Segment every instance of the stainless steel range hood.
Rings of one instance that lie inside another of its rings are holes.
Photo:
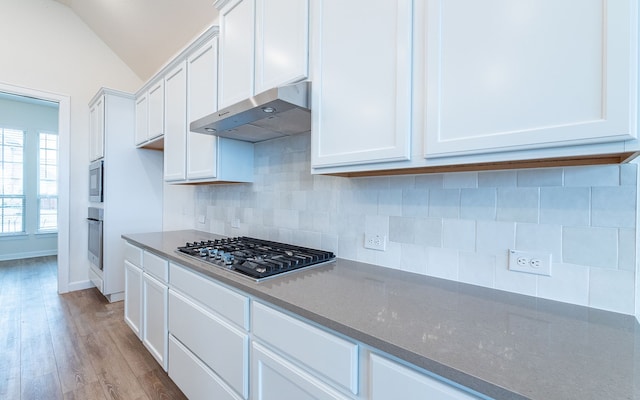
[[[190,123],[190,131],[195,132],[214,135],[251,142],[258,142],[279,137],[310,131],[311,127],[310,108],[310,93],[311,83],[307,81],[268,90],[248,99],[222,109],[210,115]]]

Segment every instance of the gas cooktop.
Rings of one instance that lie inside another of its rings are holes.
[[[219,267],[231,270],[248,277],[258,282],[271,277],[277,276],[312,266],[318,266],[334,260],[335,256],[332,252],[307,248],[276,242],[247,237],[236,237],[188,243],[184,246],[176,248],[178,252]]]

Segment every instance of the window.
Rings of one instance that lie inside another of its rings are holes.
[[[57,220],[58,198],[57,182],[58,178],[58,134],[46,133],[41,132],[39,135],[39,154],[38,197],[38,231],[43,232],[48,232],[57,231]]]
[[[24,183],[24,144],[25,136],[24,131],[12,129],[8,129],[0,128],[0,234],[21,233],[25,231],[24,224],[24,210],[25,206]]]

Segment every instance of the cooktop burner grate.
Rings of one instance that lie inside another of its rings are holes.
[[[332,252],[313,249],[248,237],[236,237],[188,243],[184,246],[178,247],[177,251],[202,261],[224,268],[236,271],[257,281],[312,266],[316,266],[334,260],[335,256]]]

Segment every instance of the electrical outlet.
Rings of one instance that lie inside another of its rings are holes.
[[[536,252],[528,252],[516,250],[509,250],[509,269],[512,271],[523,272],[527,273],[547,276],[551,276],[551,254]]]
[[[236,229],[240,228],[240,219],[238,218],[233,218],[231,222],[231,228],[235,228]]]
[[[386,251],[386,243],[387,239],[386,235],[378,233],[365,233],[364,238],[364,247],[370,249],[381,251]]]

